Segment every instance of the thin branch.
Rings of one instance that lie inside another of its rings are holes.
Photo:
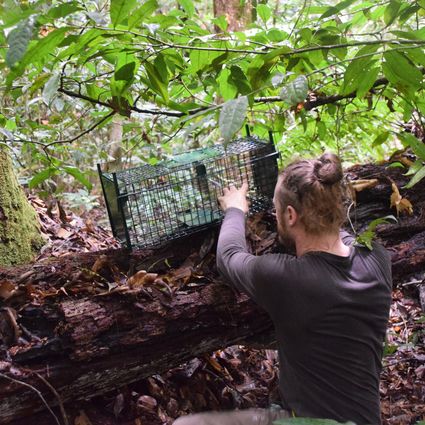
[[[290,38],[297,27],[300,20],[302,16],[303,15],[307,5],[307,1],[309,0],[304,0],[304,2],[299,14],[292,28],[288,38]]]
[[[58,425],[62,425],[61,424],[58,418],[53,411],[39,390],[33,386],[25,382],[12,378],[5,374],[1,373],[0,372],[0,377],[29,388],[35,392],[39,397],[48,410],[52,415],[55,419],[55,420]]]
[[[89,102],[93,104],[98,105],[104,106],[108,108],[112,108],[112,106],[108,103],[90,97],[82,94],[73,92],[62,87],[58,87],[58,91],[71,97],[77,98],[88,101]]]
[[[56,390],[43,376],[38,373],[34,371],[33,373],[50,389],[55,396],[58,402],[59,406],[64,422],[65,425],[70,425],[69,422],[68,417],[65,410],[63,402],[60,396]]]
[[[113,111],[103,117],[89,128],[70,139],[65,140],[61,140],[49,143],[44,145],[44,150],[48,149],[50,146],[58,144],[66,144],[71,143],[75,141],[94,130],[94,129],[100,125],[105,121],[111,117],[116,113],[114,109]]]

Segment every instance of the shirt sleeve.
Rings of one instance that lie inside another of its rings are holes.
[[[226,210],[225,217],[220,232],[217,249],[217,268],[227,281],[241,291],[245,292],[257,301],[257,294],[255,282],[255,272],[256,264],[259,258],[249,253],[247,248],[245,230],[245,215],[242,210],[235,208],[230,208]]]

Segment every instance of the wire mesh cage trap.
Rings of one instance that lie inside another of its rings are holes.
[[[168,241],[197,232],[222,221],[223,216],[216,198],[222,194],[222,189],[232,183],[239,186],[245,179],[249,184],[250,213],[262,211],[270,207],[278,172],[277,160],[278,154],[275,149],[272,138],[268,141],[249,136],[229,143],[226,148],[220,145],[191,151],[176,156],[171,160],[162,162],[156,165],[145,165],[115,172],[102,171],[102,167],[98,165],[99,173],[113,234],[121,243],[129,248],[144,248],[160,245]]]

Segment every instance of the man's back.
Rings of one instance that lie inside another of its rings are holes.
[[[366,248],[352,247],[348,258],[322,252],[310,252],[299,257],[277,254],[256,257],[246,253],[243,212],[233,209],[227,212],[220,237],[217,255],[219,269],[235,286],[251,295],[255,301],[268,311],[275,325],[280,357],[280,386],[285,406],[299,416],[330,418],[342,421],[351,420],[359,424],[380,424],[379,393],[379,375],[381,367],[382,350],[391,299],[391,268],[388,253],[377,244],[372,252]],[[346,236],[343,241],[349,246],[351,237]]]

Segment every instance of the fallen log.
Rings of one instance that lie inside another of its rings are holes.
[[[124,250],[88,253],[52,259],[17,268],[0,269],[0,294],[6,299],[0,312],[0,423],[6,423],[46,408],[72,400],[88,399],[123,385],[166,370],[200,354],[234,344],[269,343],[273,341],[273,327],[266,314],[244,295],[236,293],[220,281],[214,266],[216,229],[157,249],[131,253]],[[425,234],[424,205],[425,181],[408,190],[400,190],[401,196],[408,197],[413,207],[413,215],[400,217],[398,223],[380,226],[377,233],[392,254],[394,282],[401,282],[419,274],[425,269]],[[390,204],[393,181],[400,188],[408,181],[398,169],[389,169],[382,166],[357,166],[348,171],[351,179],[378,179],[377,185],[356,193],[356,206],[351,215],[353,224],[363,229],[371,219],[395,213]],[[267,214],[262,224],[255,217],[250,225],[252,252],[265,252],[276,249],[274,232],[267,230],[271,219]]]

